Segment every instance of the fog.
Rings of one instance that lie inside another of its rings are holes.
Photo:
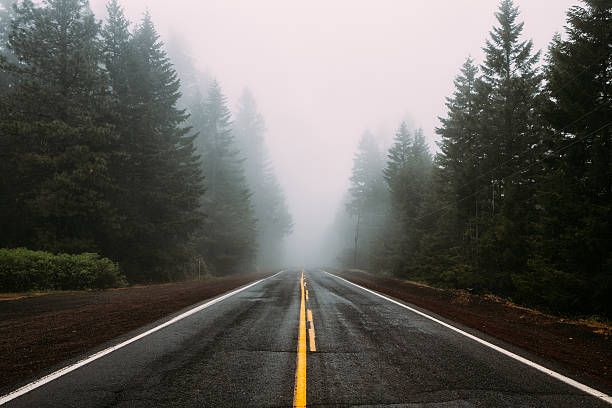
[[[413,128],[421,127],[430,146],[435,148],[437,117],[445,115],[445,98],[453,92],[453,80],[465,58],[471,55],[478,65],[482,60],[482,48],[495,19],[498,0],[447,1],[393,0],[371,1],[341,0],[313,0],[300,2],[283,0],[183,0],[171,2],[164,0],[122,0],[122,4],[129,19],[137,23],[145,10],[149,10],[163,41],[178,40],[197,63],[198,67],[218,80],[233,109],[244,87],[250,88],[267,123],[266,142],[281,184],[285,191],[294,222],[293,234],[287,240],[287,263],[299,265],[319,264],[318,255],[323,237],[330,225],[347,186],[357,141],[367,128],[388,144],[401,120],[407,120]],[[564,0],[516,0],[521,12],[519,19],[525,21],[524,39],[533,39],[536,49],[545,50],[554,33],[562,31],[566,11],[576,1]],[[105,14],[105,1],[91,0],[92,9],[101,19]]]

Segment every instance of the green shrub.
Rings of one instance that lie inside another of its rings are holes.
[[[43,290],[75,290],[95,288],[100,289],[123,286],[127,284],[125,277],[120,273],[119,265],[106,258],[101,258],[97,253],[67,254],[59,254],[55,255],[45,251],[34,251],[22,248],[14,249],[0,249],[0,292],[21,292]]]
[[[513,297],[521,303],[537,307],[545,311],[567,315],[574,313],[582,314],[589,311],[588,298],[594,294],[594,289],[589,282],[578,275],[559,270],[541,258],[535,257],[528,260],[528,268],[520,273],[512,273],[512,281],[516,289]]]

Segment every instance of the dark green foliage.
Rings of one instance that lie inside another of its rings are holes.
[[[27,250],[23,248],[15,249],[0,249],[0,292],[17,292],[55,290],[103,289],[124,286],[128,283],[120,272],[117,264],[106,258],[101,258],[97,253],[84,253],[73,255],[62,253],[55,255],[48,252]]]
[[[250,91],[245,90],[240,98],[239,107],[234,125],[234,133],[237,145],[242,154],[246,159],[244,163],[247,183],[252,193],[251,201],[253,204],[254,214],[257,221],[257,234],[258,252],[257,263],[260,268],[276,268],[281,267],[283,238],[291,232],[292,226],[292,218],[288,210],[285,197],[276,177],[269,159],[264,140],[265,126],[263,117],[258,113],[254,98]]]
[[[441,137],[433,171],[423,142],[413,138],[404,124],[398,130],[384,174],[391,196],[384,248],[372,264],[374,269],[443,286],[490,292],[549,311],[572,315],[599,314],[611,317],[612,279],[612,103],[610,96],[612,77],[612,3],[608,0],[586,0],[583,7],[575,6],[568,13],[567,40],[554,37],[543,76],[536,66],[539,56],[529,41],[520,41],[523,24],[518,22],[518,10],[510,0],[501,0],[496,24],[484,49],[486,58],[479,70],[469,58],[455,80],[455,92],[447,101],[448,113],[437,132]]]
[[[438,187],[439,200],[449,208],[444,215],[449,237],[454,241],[460,240],[466,229],[472,230],[463,224],[477,216],[477,191],[483,187],[480,178],[480,159],[483,155],[483,148],[480,144],[479,137],[479,116],[482,104],[479,98],[477,76],[478,68],[474,66],[473,61],[470,57],[461,68],[461,74],[455,78],[455,91],[452,97],[447,98],[448,113],[446,118],[440,118],[442,126],[435,131],[442,137],[438,144],[440,151],[435,158],[437,167],[435,175]],[[470,230],[468,237],[475,235]]]
[[[18,62],[7,67],[20,79],[0,106],[3,114],[0,123],[2,206],[0,225],[3,232],[1,245],[10,246],[26,245],[30,247],[55,251],[80,252],[101,250],[100,235],[115,222],[115,215],[106,193],[112,187],[108,167],[113,155],[116,138],[111,126],[101,118],[107,102],[105,91],[107,85],[106,76],[100,69],[102,53],[97,36],[99,27],[89,10],[86,2],[73,0],[48,1],[45,8],[35,7],[31,1],[25,1],[16,8],[9,44]]]
[[[562,303],[556,300],[554,304],[567,310],[582,310],[611,315],[612,281],[612,51],[612,2],[589,0],[582,6],[574,6],[568,11],[567,41],[556,37],[551,44],[546,75],[548,81],[545,94],[549,102],[545,109],[551,129],[544,141],[547,151],[544,162],[544,172],[538,181],[541,186],[537,199],[539,216],[530,268],[534,284],[539,284],[549,276],[564,276],[576,284],[551,285],[561,292],[559,299],[568,299]]]
[[[203,224],[199,201],[203,191],[201,171],[189,129],[183,125],[188,115],[177,107],[180,86],[148,14],[133,34],[117,2],[108,5],[109,21],[102,31],[85,0],[47,0],[39,6],[25,0],[14,9],[9,45],[14,58],[3,63],[4,72],[11,73],[8,94],[0,100],[0,186],[3,192],[0,198],[0,245],[10,247],[26,246],[30,248],[69,253],[98,252],[122,264],[123,269],[132,281],[158,281],[184,277],[194,255],[191,245],[194,233]]]
[[[113,249],[130,278],[138,281],[175,279],[186,275],[189,263],[194,256],[190,243],[197,229],[201,227],[203,218],[199,208],[199,199],[203,192],[201,171],[193,142],[196,135],[189,135],[191,129],[183,126],[189,115],[177,108],[180,84],[172,65],[163,49],[150,17],[147,13],[133,35],[128,34],[126,21],[117,5],[112,2],[109,6],[110,19],[104,30],[106,42],[105,55],[112,83],[116,129],[120,135],[121,156],[114,167],[117,184],[117,206],[122,219],[121,239]]]
[[[562,41],[557,37],[552,43],[546,75],[547,83],[543,93],[540,84],[541,78],[534,66],[538,54],[531,54],[531,42],[518,42],[522,24],[516,24],[517,12],[510,1],[502,1],[498,18],[499,26],[495,28],[485,50],[487,58],[482,68],[483,77],[475,78],[476,71],[468,60],[456,82],[457,91],[448,103],[449,114],[438,131],[442,137],[436,174],[437,194],[444,203],[435,236],[444,249],[440,254],[450,262],[427,279],[448,285],[492,291],[524,303],[563,313],[597,313],[609,315],[611,251],[610,198],[610,101],[607,91],[610,86],[610,2],[587,2],[587,8],[575,7],[569,11],[568,41]]]
[[[248,271],[254,267],[256,252],[256,223],[251,202],[251,194],[244,175],[244,160],[236,146],[232,132],[231,114],[226,105],[226,100],[216,80],[211,86],[207,97],[196,110],[202,122],[196,125],[200,133],[197,140],[198,151],[202,156],[202,164],[204,172],[207,176],[206,181],[207,194],[201,199],[201,207],[206,216],[203,230],[199,233],[196,248],[207,264],[212,273],[221,275]]]
[[[448,113],[437,133],[441,135],[440,152],[436,158],[434,198],[438,203],[435,231],[429,234],[431,245],[430,260],[435,257],[434,248],[441,260],[436,279],[451,285],[461,282],[473,288],[491,290],[504,295],[515,295],[515,287],[509,274],[527,269],[529,242],[535,216],[535,179],[541,167],[538,161],[542,128],[540,88],[541,76],[535,67],[540,53],[532,53],[532,41],[519,41],[524,23],[517,23],[518,11],[509,0],[503,0],[496,15],[498,24],[492,31],[484,49],[486,58],[481,68],[482,76],[478,77],[478,70],[471,59],[467,60],[455,82],[456,91],[447,101]]]
[[[520,41],[523,23],[517,23],[518,9],[514,7],[511,0],[503,0],[497,14],[498,26],[494,28],[484,50],[486,57],[482,70],[480,95],[485,104],[480,119],[479,137],[483,152],[479,165],[482,176],[480,180],[488,183],[485,200],[480,199],[480,222],[483,227],[480,233],[479,267],[487,271],[486,282],[499,293],[512,294],[512,282],[506,278],[510,272],[526,268],[528,245],[527,238],[530,234],[530,217],[533,213],[534,179],[539,167],[537,160],[541,136],[540,99],[541,76],[535,66],[540,54],[532,52],[533,45],[531,41]]]
[[[128,104],[130,71],[133,54],[132,42],[132,36],[129,30],[130,23],[126,18],[117,0],[111,0],[107,5],[107,10],[108,16],[107,21],[101,32],[103,40],[104,62],[110,77],[114,97],[116,98],[114,102],[120,105],[124,105]],[[115,113],[119,115],[125,114],[118,107]]]

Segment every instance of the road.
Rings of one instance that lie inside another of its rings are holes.
[[[318,407],[367,406],[420,407],[608,407],[607,403],[433,321],[324,272],[308,270],[303,274],[299,271],[284,271],[186,317],[7,402],[6,407],[257,407],[291,406],[296,402]]]

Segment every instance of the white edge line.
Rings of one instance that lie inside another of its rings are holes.
[[[420,311],[395,300],[385,296],[377,292],[361,286],[326,271],[322,271],[334,277],[389,301],[437,323],[499,352],[565,383],[606,402],[612,405],[612,397],[602,392],[592,388],[554,371],[500,347],[486,341],[480,338],[455,327],[449,324]]]
[[[100,351],[88,357],[73,364],[60,369],[28,384],[10,393],[0,397],[0,406],[31,391],[79,368],[93,361],[124,347],[142,338],[160,330],[204,309],[247,289],[263,281],[271,278],[285,271],[282,270],[277,273],[267,278],[261,279],[243,287],[225,294],[194,308],[189,310],[174,318],[147,331],[125,341]]]

